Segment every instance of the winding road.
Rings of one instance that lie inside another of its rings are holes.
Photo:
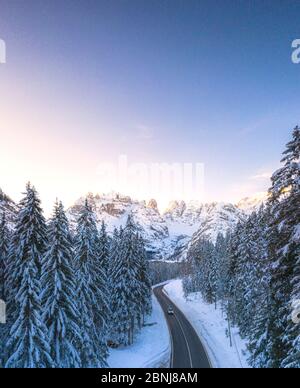
[[[170,368],[199,368],[206,369],[212,367],[205,349],[193,327],[192,326],[185,316],[167,296],[163,291],[163,286],[159,286],[154,289],[154,293],[160,304],[165,314],[169,328],[171,337],[172,345],[171,363]],[[168,315],[168,309],[171,305],[174,311],[174,315]]]

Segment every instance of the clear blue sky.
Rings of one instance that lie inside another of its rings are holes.
[[[126,153],[131,161],[202,162],[206,164],[206,184],[208,199],[234,200],[241,196],[263,190],[269,185],[266,176],[276,168],[284,145],[289,139],[292,128],[300,122],[300,66],[291,62],[291,42],[300,36],[300,1],[251,0],[81,0],[0,0],[0,37],[7,43],[7,64],[0,67],[0,129],[2,140],[0,144],[0,186],[13,196],[23,188],[25,180],[31,179],[44,194],[59,195],[69,201],[81,191],[98,190],[95,174],[97,164],[104,161],[114,161],[120,153]]]

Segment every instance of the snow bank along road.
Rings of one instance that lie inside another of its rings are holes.
[[[160,304],[165,314],[170,331],[172,343],[171,368],[210,368],[212,367],[204,347],[201,342],[197,334],[192,326],[185,316],[167,296],[163,291],[163,286],[159,286],[154,289],[154,293]],[[168,307],[171,305],[174,311],[174,315],[168,315]]]

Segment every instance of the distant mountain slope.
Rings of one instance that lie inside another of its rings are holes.
[[[103,221],[108,225],[108,230],[112,233],[115,227],[125,226],[129,214],[131,214],[140,234],[145,240],[147,244],[149,253],[156,258],[163,258],[159,251],[163,245],[163,241],[169,238],[169,232],[167,224],[165,220],[158,212],[156,201],[152,200],[147,204],[144,202],[135,201],[128,197],[117,194],[104,195],[102,196],[89,194],[87,197],[82,197],[66,212],[71,222],[71,228],[75,231],[76,221],[84,205],[86,198],[95,213],[98,224],[99,226]]]
[[[185,204],[181,202],[177,207],[172,203],[171,207],[164,215],[169,222],[171,224],[179,226],[181,225],[182,231],[186,231],[188,235],[194,234],[196,232],[205,233],[212,241],[216,240],[218,233],[226,233],[227,229],[235,225],[244,215],[242,211],[232,204],[220,203],[200,204],[202,203],[192,202]]]
[[[185,245],[181,247],[180,256],[176,259],[185,260],[189,247],[197,242],[201,238],[204,236],[215,242],[219,233],[225,234],[229,229],[232,230],[237,223],[245,217],[245,213],[232,204],[218,203],[204,204],[193,202],[186,204],[181,202],[177,204],[173,202],[165,214],[166,218],[169,222],[171,229],[179,230],[181,229],[183,234],[184,234],[190,237],[185,240]]]
[[[182,201],[174,201],[170,203],[169,207],[164,214],[160,214],[155,200],[151,200],[148,204],[144,201],[135,201],[128,197],[117,194],[103,195],[98,195],[88,194],[88,197],[82,197],[69,209],[67,213],[71,223],[72,229],[75,229],[77,219],[87,198],[96,215],[97,220],[99,227],[103,220],[108,226],[109,232],[113,232],[113,228],[125,225],[128,215],[131,214],[135,222],[140,233],[146,241],[149,254],[152,259],[176,261],[179,260],[184,260],[190,243],[195,241],[205,235],[214,242],[219,232],[225,234],[228,229],[232,229],[238,221],[243,219],[250,210],[251,201],[249,201],[249,206],[245,212],[246,201],[243,202],[244,210],[232,204],[220,203],[203,204],[195,201],[186,203]]]

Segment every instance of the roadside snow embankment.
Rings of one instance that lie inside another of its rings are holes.
[[[187,301],[184,297],[181,280],[174,280],[163,288],[169,297],[185,315],[195,329],[204,345],[215,368],[248,368],[246,347],[246,343],[239,337],[238,329],[232,328],[233,346],[230,348],[230,341],[226,333],[228,333],[228,323],[225,318],[220,309],[215,310],[214,305],[210,305],[204,302],[200,294],[196,293],[189,295]]]
[[[150,368],[169,367],[171,349],[169,333],[164,314],[156,298],[153,295],[153,311],[151,316],[147,318],[146,325],[137,336],[133,345],[129,347],[116,349],[111,349],[108,361],[110,368]]]

